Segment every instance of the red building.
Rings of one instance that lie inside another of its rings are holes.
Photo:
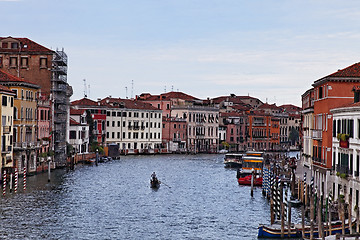
[[[229,145],[229,151],[243,151],[247,149],[247,142],[246,144],[247,136],[247,130],[246,126],[248,122],[248,116],[237,112],[222,112],[221,114],[220,112],[221,126],[225,126],[226,130],[226,141]]]
[[[255,150],[261,150],[259,151],[270,150],[276,150],[280,149],[280,119],[269,114],[257,111],[249,113],[249,133],[248,148]]]
[[[164,145],[167,145],[167,149],[171,152],[186,152],[187,132],[187,123],[185,119],[172,117],[171,118],[163,117],[162,122],[163,126],[162,129],[162,140]]]
[[[104,145],[106,141],[106,106],[103,106],[96,102],[87,98],[82,99],[71,102],[71,106],[76,109],[84,109],[89,110],[89,111],[94,122],[93,128],[92,130],[92,134],[95,138],[93,140],[98,142],[100,145]],[[91,137],[91,132],[90,135]]]

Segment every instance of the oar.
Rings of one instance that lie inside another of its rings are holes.
[[[171,188],[170,186],[163,182],[159,181],[160,184],[163,184],[168,187]]]

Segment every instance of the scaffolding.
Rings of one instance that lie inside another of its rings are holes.
[[[54,161],[57,167],[62,167],[66,166],[66,156],[67,158],[66,149],[67,131],[68,131],[67,127],[69,119],[68,112],[70,104],[70,97],[72,94],[72,89],[67,82],[67,63],[68,59],[66,54],[63,49],[54,51],[52,63],[52,85],[51,89],[52,97],[52,110],[53,116],[52,120],[53,144],[53,149],[55,153],[54,157]]]

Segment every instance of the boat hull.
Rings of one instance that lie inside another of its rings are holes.
[[[150,188],[152,188],[156,189],[160,187],[160,182],[159,181],[155,181],[151,180],[150,183]]]
[[[244,177],[242,177],[238,178],[238,184],[241,185],[251,185],[251,175],[248,176]],[[256,186],[262,186],[262,177],[257,177],[259,178],[255,178],[254,181],[253,185]]]
[[[274,227],[262,225],[260,225],[258,229],[258,238],[281,238],[281,228],[279,227]],[[302,228],[295,228],[295,227],[290,229],[290,236],[288,235],[288,231],[287,227],[285,227],[284,232],[284,238],[301,238],[302,236]],[[333,224],[332,225],[332,229],[331,234],[334,235],[338,233],[342,234],[342,227],[340,223],[335,223]],[[306,238],[310,238],[310,226],[306,226],[305,229],[304,233]],[[314,226],[313,235],[316,238],[320,235],[316,226]],[[347,223],[345,227],[345,232],[346,234],[350,233],[349,226]],[[324,232],[328,235],[329,235],[329,229],[325,226]],[[355,220],[352,224],[354,226],[355,224]]]
[[[225,166],[225,168],[242,168],[242,163],[233,161],[227,161],[229,162],[224,162]]]

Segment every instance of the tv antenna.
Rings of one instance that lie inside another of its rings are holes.
[[[84,98],[88,97],[87,96],[87,92],[86,79],[83,79],[84,85]]]
[[[131,95],[131,99],[133,99],[133,95],[134,85],[134,81],[132,80],[131,86],[132,84]]]

